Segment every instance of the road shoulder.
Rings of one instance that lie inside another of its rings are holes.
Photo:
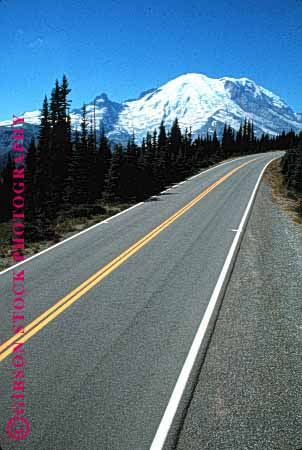
[[[271,188],[262,181],[253,210],[223,302],[209,348],[179,437],[177,450],[231,450],[295,450],[302,447],[302,324],[301,282],[302,264],[302,225],[295,225],[284,211],[273,201]]]

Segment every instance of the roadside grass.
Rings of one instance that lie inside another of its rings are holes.
[[[70,212],[70,217],[66,217],[62,216],[58,218],[57,223],[55,227],[55,231],[60,237],[62,236],[61,240],[66,238],[91,226],[109,218],[110,217],[126,209],[135,204],[135,202],[130,203],[118,203],[112,204],[100,203],[95,206],[92,210],[92,212],[86,211],[85,212],[85,208],[73,208]],[[97,214],[94,211],[98,210]]]
[[[300,225],[302,224],[302,198],[289,191],[286,187],[283,176],[281,172],[281,157],[280,159],[273,161],[264,175],[264,181],[271,186],[272,190],[272,197],[288,215],[295,224]]]
[[[2,270],[9,265],[10,262],[11,250],[10,242],[11,238],[11,230],[10,223],[1,223],[0,226],[0,270]]]
[[[115,203],[113,204],[99,203],[89,210],[85,208],[73,208],[68,215],[68,217],[61,215],[58,219],[54,227],[56,238],[53,240],[43,240],[32,242],[26,242],[24,252],[25,258],[29,257],[67,238],[120,212],[134,205],[136,202],[130,203]],[[0,271],[1,271],[15,264],[11,255],[11,223],[0,223]]]

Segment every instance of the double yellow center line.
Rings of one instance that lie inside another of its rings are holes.
[[[18,341],[25,343],[39,331],[63,312],[105,278],[144,246],[156,237],[160,233],[183,215],[214,189],[229,178],[239,170],[255,160],[253,159],[234,168],[202,192],[191,201],[150,232],[135,243],[113,260],[98,271],[75,289],[73,290],[25,327],[23,333],[17,334],[10,338],[0,346],[0,362],[13,352],[14,346]]]

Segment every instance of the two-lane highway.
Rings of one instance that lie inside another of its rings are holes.
[[[5,425],[11,414],[12,351],[17,340],[12,334],[11,311],[12,269],[0,274],[1,315],[0,342],[0,437],[3,450],[22,448],[30,450],[149,450],[153,441],[153,450],[160,450],[160,437],[154,441],[164,415],[200,324],[202,320],[249,202],[262,171],[268,162],[279,155],[275,153],[241,158],[217,166],[169,190],[151,201],[145,202],[34,258],[15,268],[16,272],[24,269],[26,290],[26,327],[24,336],[26,364],[26,414],[31,423],[31,432],[25,441],[13,441],[6,436]]]

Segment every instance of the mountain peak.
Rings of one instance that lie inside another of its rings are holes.
[[[295,114],[292,110],[280,97],[246,77],[236,78],[230,77],[212,78],[200,73],[189,72],[181,75],[157,88],[142,92],[138,98],[119,103],[111,101],[105,92],[95,98],[93,102],[87,104],[88,119],[94,112],[94,101],[96,106],[95,113],[97,126],[102,123],[110,139],[115,142],[125,142],[134,130],[138,143],[145,136],[147,132],[159,127],[161,120],[170,128],[176,116],[182,129],[191,127],[194,136],[217,132],[220,136],[225,122],[237,130],[245,118],[252,120],[257,134],[266,133],[273,135],[289,130],[300,131],[302,127],[302,114]],[[39,125],[40,120],[40,110],[24,114],[26,123]],[[81,108],[71,110],[72,127],[79,127],[81,120]],[[8,126],[10,121],[2,121],[0,126]]]
[[[95,100],[94,100],[96,103],[107,102],[109,101],[109,99],[106,93],[102,93],[101,95],[95,97]]]
[[[177,117],[182,128],[192,128],[193,135],[210,133],[216,130],[220,135],[225,122],[237,130],[245,118],[252,120],[257,134],[266,133],[275,135],[283,130],[297,129],[302,128],[302,124],[289,106],[275,94],[260,86],[254,81],[246,77],[238,78],[227,77],[216,79],[200,73],[186,73],[164,84],[154,91],[129,102],[119,115],[118,122],[118,129],[129,132],[134,129],[138,140],[141,140],[145,133],[159,127],[162,119],[169,128]],[[116,134],[114,130],[110,137],[115,138]]]
[[[191,85],[203,83],[211,83],[209,82],[216,80],[200,73],[187,73],[182,75],[181,75],[172,80],[168,81],[164,86],[169,85],[186,85],[191,84]]]

